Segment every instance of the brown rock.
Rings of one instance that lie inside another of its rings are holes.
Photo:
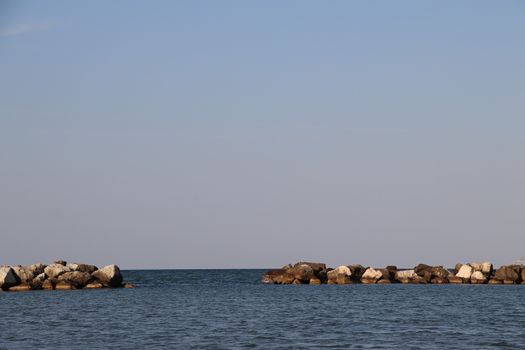
[[[18,285],[10,287],[8,290],[13,292],[22,291],[29,291],[33,288],[27,283],[25,282]]]
[[[130,288],[135,288],[135,286],[133,284],[129,283],[124,283],[123,286],[123,288],[132,289]]]
[[[103,285],[99,282],[93,282],[84,286],[84,289],[98,289],[103,288]],[[125,284],[125,287],[128,288],[130,287],[126,287],[127,284]]]
[[[56,260],[58,261],[54,261],[53,263],[59,265],[66,266],[67,264],[67,262],[63,260]]]
[[[314,277],[310,279],[309,284],[314,285],[319,285],[321,284],[321,280],[316,277]]]
[[[34,276],[44,273],[44,268],[45,270],[46,265],[39,263],[35,264],[34,264],[26,266],[26,270],[30,271],[33,275]]]
[[[497,284],[501,285],[503,282],[499,280],[493,278],[489,280],[488,284],[494,285]]]
[[[302,265],[307,265],[311,267],[314,272],[314,274],[316,274],[321,271],[326,269],[326,264],[322,263],[314,262],[298,262],[292,267],[298,267]]]
[[[19,282],[18,276],[15,273],[13,269],[7,266],[2,266],[4,267],[0,267],[0,289],[7,290],[11,287],[17,285]]]
[[[287,274],[288,273],[294,276],[294,278],[302,282],[306,282],[310,281],[311,278],[315,277],[313,268],[308,265],[304,264],[300,265],[296,265],[293,267],[287,270]]]
[[[378,281],[377,284],[391,284],[392,282],[390,280],[384,279],[382,279]]]
[[[74,285],[73,284],[69,282],[64,280],[61,280],[57,282],[55,286],[55,290],[69,290],[76,289]]]
[[[50,280],[46,280],[42,282],[42,284],[41,288],[44,290],[52,290],[54,289],[54,285],[52,281]]]
[[[521,274],[521,266],[517,265],[511,265],[507,266],[503,266],[496,270],[496,272],[494,276],[495,279],[502,281],[512,281],[512,283],[521,283],[522,279]]]
[[[30,282],[34,278],[34,274],[29,270],[19,265],[17,266],[13,266],[12,268],[14,272],[17,276],[20,281],[23,282]]]
[[[62,274],[66,272],[70,272],[71,271],[67,266],[60,264],[52,264],[45,267],[44,272],[48,277],[52,278],[56,278]]]
[[[279,269],[273,269],[275,270],[270,270],[266,272],[263,276],[261,280],[262,283],[269,284],[290,284],[295,280],[294,276],[288,273],[287,270]]]
[[[463,278],[455,276],[449,276],[448,279],[449,283],[454,284],[464,284],[465,282],[465,280]]]

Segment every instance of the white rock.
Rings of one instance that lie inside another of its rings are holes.
[[[467,264],[470,265],[474,270],[475,271],[479,271],[486,275],[490,274],[493,268],[493,265],[489,262],[483,262],[479,263],[471,263]]]
[[[0,288],[5,290],[12,286],[16,285],[18,281],[16,275],[11,267],[0,267]]]
[[[473,271],[473,269],[471,266],[467,265],[463,265],[459,270],[457,274],[456,273],[456,277],[459,277],[465,279],[470,279]]]
[[[19,265],[17,266],[13,266],[12,268],[15,273],[19,278],[21,282],[28,282],[32,280],[34,276],[33,272]]]
[[[368,268],[362,276],[361,278],[365,280],[377,280],[381,279],[382,275],[383,274],[379,271],[372,268]]]
[[[470,280],[484,281],[486,278],[481,271],[477,271],[473,272],[470,278],[472,279]]]
[[[336,274],[341,275],[351,276],[353,274],[348,266],[340,265],[342,266],[339,266],[333,270]]]
[[[123,279],[120,270],[118,266],[113,264],[114,265],[109,265],[102,268],[92,273],[92,275],[100,281],[107,284],[112,287],[117,287],[121,286]]]
[[[405,270],[401,271],[397,271],[395,276],[396,280],[407,280],[413,278],[414,278],[418,275],[415,272],[415,270]]]

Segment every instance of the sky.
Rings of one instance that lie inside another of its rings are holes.
[[[356,263],[378,267],[394,264],[406,268],[421,263],[450,266],[458,262],[491,261],[498,266],[525,256],[525,1],[111,1],[0,1],[0,264],[26,264],[61,259],[99,264],[117,263],[121,268],[269,268],[304,260],[325,262],[331,266]]]

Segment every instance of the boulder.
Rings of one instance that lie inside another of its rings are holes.
[[[312,277],[309,282],[309,284],[314,285],[319,285],[321,284],[321,280],[316,277]]]
[[[83,288],[86,289],[98,289],[103,288],[103,285],[101,283],[97,282],[93,282],[88,284]],[[125,284],[124,286],[125,288],[127,284]]]
[[[472,284],[482,284],[486,283],[487,279],[487,277],[483,274],[481,270],[477,270],[472,273],[470,280]]]
[[[342,265],[332,270],[327,272],[327,279],[330,284],[347,284],[351,283],[351,278],[349,277],[353,274],[352,273],[349,267],[347,266]]]
[[[377,284],[390,284],[393,282],[387,279],[382,279],[378,281]]]
[[[129,283],[124,283],[123,286],[123,288],[130,289],[135,288],[135,287],[133,284]]]
[[[474,271],[478,271],[482,273],[482,274],[486,276],[490,276],[491,275],[493,270],[493,266],[492,263],[488,262],[482,262],[480,263],[469,263],[469,264],[473,269]]]
[[[38,275],[33,278],[33,281],[37,280],[41,282],[43,282],[47,277],[45,273],[42,273]]]
[[[358,282],[359,282],[366,269],[365,267],[359,264],[355,264],[347,266],[350,269],[351,275],[350,275],[352,280]]]
[[[361,278],[361,282],[367,284],[372,284],[376,283],[383,277],[383,273],[382,272],[370,267],[365,272],[362,276]]]
[[[44,273],[44,268],[45,270],[46,265],[38,263],[36,264],[29,265],[25,267],[27,271],[30,271],[33,275],[34,276]]]
[[[63,260],[56,260],[58,261],[54,261],[53,264],[61,265],[66,266],[67,264],[67,262]]]
[[[34,277],[34,276],[33,272],[19,265],[17,266],[13,266],[12,268],[14,272],[17,276],[21,282],[31,282]]]
[[[454,271],[454,275],[455,275],[459,272],[460,268],[464,265],[460,263],[459,263],[455,265]]]
[[[41,289],[46,290],[53,290],[54,288],[54,284],[51,279],[50,281],[49,279],[47,280],[45,280],[42,282]]]
[[[117,265],[112,264],[104,267],[92,273],[93,278],[94,277],[104,284],[106,284],[111,287],[120,287],[122,283],[123,278],[120,270]]]
[[[520,283],[522,279],[521,272],[521,266],[517,265],[510,265],[508,266],[503,266],[496,270],[494,277],[496,279],[502,281],[512,281],[512,283]],[[507,284],[511,284],[510,282]]]
[[[17,284],[18,284],[19,281],[17,276],[11,267],[7,267],[3,266],[5,267],[0,267],[0,289],[7,290],[11,287]]]
[[[72,271],[76,271],[88,273],[90,274],[94,272],[99,269],[94,265],[85,264],[79,263],[71,263],[66,266]]]
[[[293,267],[291,264],[286,264],[288,265],[284,265],[281,269],[283,270],[287,270]]]
[[[71,271],[67,266],[60,264],[56,264],[54,263],[45,267],[44,272],[48,277],[52,278],[56,278],[62,274],[66,272],[70,272]]]
[[[302,265],[296,265],[293,267],[287,270],[287,274],[288,273],[294,276],[294,278],[302,282],[306,282],[310,280],[311,278],[315,277],[314,271],[311,266],[304,264],[300,264]]]
[[[74,285],[69,282],[64,280],[61,280],[57,282],[55,286],[55,290],[69,290],[76,289]]]
[[[92,279],[92,277],[89,273],[85,272],[75,271],[71,271],[73,272],[66,272],[62,274],[58,277],[58,281],[66,281],[73,285],[77,288],[81,288],[88,284]]]
[[[471,266],[467,265],[462,265],[458,272],[457,272],[455,276],[461,278],[466,282],[467,282],[470,280],[473,270]]]
[[[299,262],[295,264],[294,267],[297,267],[303,265],[307,265],[311,267],[315,274],[319,273],[321,271],[326,269],[326,264],[322,263],[314,262]]]
[[[402,271],[397,271],[395,275],[395,280],[401,283],[410,283],[418,276],[415,272],[415,270],[400,270]]]
[[[466,282],[466,280],[460,277],[454,276],[449,276],[448,279],[449,283],[452,284],[462,284]]]

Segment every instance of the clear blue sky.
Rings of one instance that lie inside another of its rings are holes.
[[[303,259],[324,261],[332,265],[353,263],[410,266],[420,262],[450,265],[460,261],[490,260],[497,264],[508,263],[525,254],[525,1],[133,1],[0,1],[0,263],[13,264],[62,258],[101,264],[115,262],[126,268],[271,267]]]

